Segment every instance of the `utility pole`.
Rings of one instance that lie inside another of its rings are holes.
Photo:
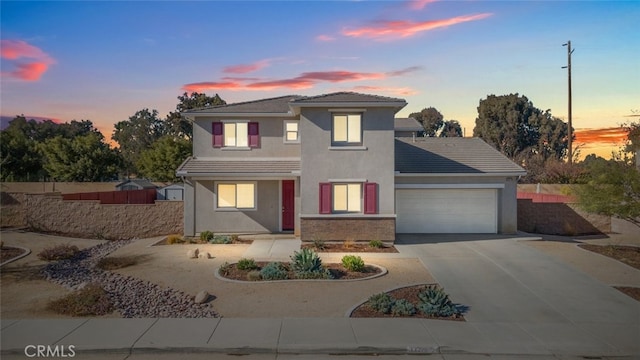
[[[573,157],[572,148],[572,139],[573,135],[572,128],[572,92],[571,69],[571,56],[574,50],[572,50],[571,45],[571,40],[561,46],[567,46],[568,65],[562,67],[568,69],[568,163],[572,165],[572,155]]]

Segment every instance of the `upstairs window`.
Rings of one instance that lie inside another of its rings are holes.
[[[212,122],[213,147],[238,148],[254,148],[259,147],[259,123],[255,122],[240,121],[236,122],[227,121],[223,122]]]
[[[285,121],[284,124],[284,142],[289,143],[297,143],[300,141],[299,138],[299,122],[297,121]]]
[[[362,145],[362,114],[334,114],[332,121],[332,145]]]

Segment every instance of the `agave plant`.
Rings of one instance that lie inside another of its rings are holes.
[[[421,301],[419,307],[422,312],[428,315],[442,317],[447,317],[460,314],[460,310],[450,301],[448,294],[445,293],[443,289],[435,286],[429,286],[417,295]]]
[[[295,251],[291,258],[292,261],[291,266],[294,271],[298,273],[319,272],[323,270],[322,266],[322,262],[320,258],[314,251],[310,249],[305,248],[300,251]]]

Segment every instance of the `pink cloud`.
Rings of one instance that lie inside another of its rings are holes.
[[[325,82],[334,83],[354,81],[377,80],[403,75],[421,68],[413,66],[405,69],[387,72],[355,72],[343,70],[327,71],[306,72],[292,78],[271,80],[255,80],[255,78],[222,78],[229,81],[209,82],[202,82],[187,84],[182,87],[183,90],[190,92],[194,91],[199,92],[207,90],[230,90],[234,91],[247,90],[270,90],[282,88],[291,89],[305,89],[313,87],[317,83]]]
[[[243,74],[253,72],[261,69],[269,65],[269,60],[263,60],[250,64],[242,64],[224,67],[223,71],[224,73],[237,74]]]
[[[55,60],[39,48],[20,40],[1,40],[0,49],[0,56],[4,59],[10,60],[14,65],[16,69],[8,71],[3,71],[1,76],[27,81],[36,81],[40,79],[42,75],[46,72],[51,64],[55,63]],[[34,61],[24,62],[19,61],[22,58],[34,59]]]
[[[447,19],[434,20],[418,22],[405,20],[389,21],[383,21],[377,22],[373,25],[352,29],[346,29],[342,31],[342,35],[353,37],[360,37],[377,39],[390,38],[401,38],[410,37],[423,32],[454,25],[466,22],[480,20],[493,15],[489,13],[482,13],[480,14],[460,16]]]
[[[407,1],[407,6],[409,9],[416,10],[421,10],[428,4],[434,2],[438,0],[409,0],[411,1]]]
[[[333,37],[328,35],[323,34],[316,36],[316,38],[315,38],[317,41],[326,42],[334,41],[336,39]]]
[[[36,81],[40,79],[40,78],[48,68],[49,65],[43,62],[34,62],[28,63],[16,64],[17,69],[8,72],[2,73],[12,77],[26,81]]]

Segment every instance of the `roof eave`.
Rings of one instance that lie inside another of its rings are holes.
[[[183,115],[189,119],[192,119],[196,117],[295,117],[295,114],[292,112],[231,112],[226,113],[222,112],[193,112],[191,113],[187,112],[183,113]]]
[[[301,171],[280,172],[268,173],[238,173],[240,172],[225,173],[203,172],[205,173],[189,172],[179,171],[176,172],[177,176],[192,177],[282,177],[299,176]]]
[[[522,176],[526,175],[526,171],[500,172],[496,172],[460,173],[417,173],[413,172],[411,173],[395,171],[395,177],[503,177]]]

